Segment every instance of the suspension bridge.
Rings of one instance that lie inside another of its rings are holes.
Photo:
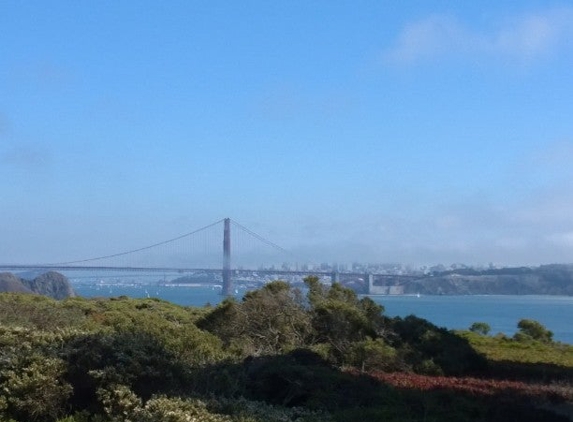
[[[122,272],[173,273],[181,274],[190,273],[209,273],[222,275],[222,295],[230,295],[234,292],[233,277],[256,273],[260,275],[271,275],[275,277],[315,275],[321,277],[330,277],[331,282],[340,282],[342,278],[359,278],[365,285],[364,293],[376,293],[375,278],[398,281],[415,277],[392,274],[370,274],[317,269],[315,265],[309,265],[282,247],[229,218],[225,218],[201,228],[174,238],[143,247],[121,252],[89,258],[45,264],[0,264],[0,270],[87,271],[100,272]],[[221,225],[223,234],[221,247]]]

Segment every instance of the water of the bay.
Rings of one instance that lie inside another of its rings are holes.
[[[500,332],[511,336],[517,331],[517,322],[524,318],[537,320],[553,332],[556,341],[573,344],[573,329],[571,325],[573,318],[573,297],[563,296],[518,296],[496,295],[489,296],[370,296],[373,300],[384,306],[386,315],[403,317],[412,314],[426,319],[437,325],[451,329],[466,329],[474,322],[486,322],[491,326],[492,334]],[[152,286],[107,286],[73,285],[79,296],[90,297],[106,297],[123,295],[136,298],[155,297],[183,306],[203,306],[208,303],[215,305],[221,301],[220,289],[210,287]],[[244,291],[240,291],[237,296],[241,296]]]

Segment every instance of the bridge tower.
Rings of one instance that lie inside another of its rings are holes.
[[[366,294],[373,294],[373,293],[375,289],[373,288],[374,284],[374,279],[373,274],[368,273],[364,275],[364,279],[366,286],[367,289]]]
[[[222,288],[222,295],[228,296],[233,294],[233,289],[231,275],[231,237],[230,222],[230,218],[225,218],[224,221],[223,253],[223,264],[222,277],[223,281]]]
[[[332,284],[336,283],[340,283],[340,273],[337,271],[333,271],[331,275],[331,282]]]

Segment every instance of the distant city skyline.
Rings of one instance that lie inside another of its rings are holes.
[[[573,47],[573,5],[562,1],[483,2],[407,1],[229,2],[76,2],[68,0],[47,3],[38,0],[25,2],[7,1],[0,3],[0,262],[54,262],[104,255],[149,245],[230,217],[295,254],[320,262],[398,262],[415,266],[458,263],[473,265],[531,265],[573,262]]]

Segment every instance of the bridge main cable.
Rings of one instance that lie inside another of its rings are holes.
[[[185,238],[217,225],[222,223],[224,219],[220,220],[201,228],[174,238],[144,247],[124,252],[109,255],[86,259],[66,262],[61,263],[47,264],[44,265],[48,266],[64,266],[78,264],[100,260],[113,258],[123,256],[134,253],[139,252],[157,247],[166,244]]]
[[[292,253],[278,245],[268,240],[249,229],[233,220],[231,220],[232,223],[239,228],[248,234],[267,245],[279,250],[284,253],[288,255],[292,255]]]

